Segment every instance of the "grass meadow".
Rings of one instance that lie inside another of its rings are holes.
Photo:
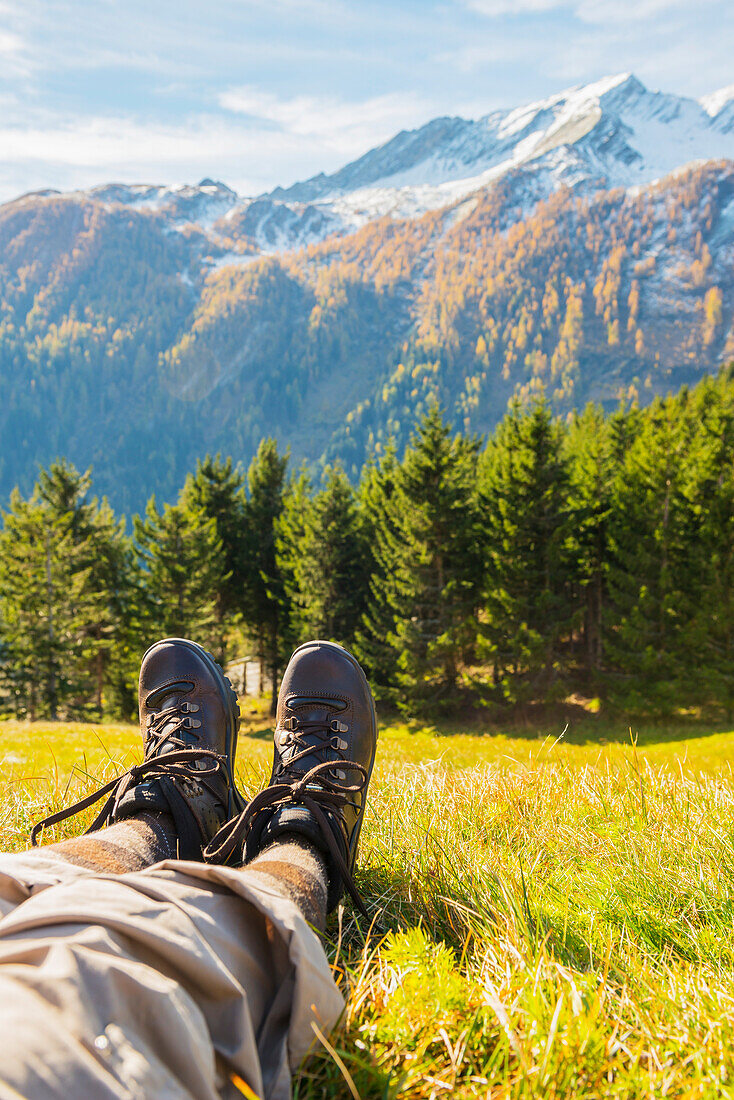
[[[358,876],[373,923],[369,925],[347,905],[331,921],[326,947],[349,1002],[338,1031],[318,1039],[293,1088],[297,1100],[314,1098],[555,1097],[734,1097],[734,731],[694,722],[624,726],[596,719],[572,726],[559,741],[562,725],[487,732],[391,725],[382,729]],[[2,842],[6,851],[25,847],[32,820],[71,801],[141,756],[135,727],[6,722],[0,723],[3,751]],[[244,715],[237,770],[242,789],[251,795],[267,778],[271,749],[269,721],[255,709]],[[84,826],[81,817],[54,834],[68,835]]]

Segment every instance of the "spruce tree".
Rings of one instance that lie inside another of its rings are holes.
[[[216,617],[218,632],[215,652],[219,662],[225,662],[227,655],[227,636],[234,620],[241,612],[246,598],[247,571],[245,557],[246,506],[243,476],[233,465],[231,457],[224,460],[218,455],[197,461],[196,471],[187,477],[178,502],[187,514],[201,516],[213,520],[217,537],[222,547],[224,570],[221,588],[215,593]]]
[[[681,646],[690,673],[681,687],[681,703],[718,705],[723,707],[729,721],[734,717],[734,370],[724,370],[715,380],[703,379],[692,395],[690,414],[694,429],[685,470],[684,492],[689,502],[693,519],[688,550],[690,565],[685,574],[689,586],[688,599],[692,612],[689,620],[681,625]]]
[[[284,655],[295,647],[302,639],[296,604],[299,592],[299,581],[297,576],[302,545],[305,535],[306,518],[311,506],[312,484],[305,462],[295,476],[290,477],[284,485],[281,511],[274,523],[276,554],[276,568],[280,583],[278,590],[281,598],[280,615],[280,629]]]
[[[90,540],[93,559],[92,574],[95,579],[95,587],[103,597],[102,614],[89,628],[98,643],[94,661],[95,697],[96,710],[120,717],[133,718],[137,715],[137,694],[140,659],[150,640],[142,636],[140,627],[138,575],[132,539],[125,532],[125,521],[116,519],[107,502],[103,501],[96,519]]]
[[[104,616],[105,595],[100,592],[90,563],[93,556],[88,527],[94,513],[85,500],[90,478],[61,462],[44,471],[31,497],[25,500],[17,490],[13,492],[0,537],[0,613],[4,657],[3,680],[10,693],[13,709],[32,718],[46,716],[54,720],[62,714],[83,714],[93,693],[91,670],[102,643],[92,629]]]
[[[365,607],[368,579],[368,553],[365,526],[355,493],[341,467],[336,465],[325,470],[322,489],[310,499],[291,492],[286,498],[281,526],[285,536],[278,542],[281,573],[290,577],[291,617],[294,629],[299,640],[317,637],[334,640],[351,647]]]
[[[399,510],[393,500],[398,487],[399,467],[395,446],[391,440],[379,462],[372,456],[363,469],[359,492],[368,545],[369,561],[366,570],[368,585],[365,610],[355,635],[355,652],[367,672],[375,696],[379,699],[391,699],[397,686],[397,671],[394,651],[388,639],[393,627],[394,611],[388,592],[392,574],[395,541],[398,537],[399,521]]]
[[[693,425],[687,409],[689,394],[683,390],[676,399],[657,400],[642,415],[636,438],[626,454],[617,476],[610,538],[611,550],[609,576],[611,629],[608,634],[610,690],[617,703],[628,709],[668,712],[683,702],[690,679],[690,655],[686,652],[685,635],[694,610],[697,564],[694,548],[698,523],[686,486],[686,467]]]
[[[124,532],[124,520],[117,520],[107,501],[88,497],[91,481],[90,471],[81,475],[68,463],[60,461],[39,472],[38,495],[56,517],[66,517],[79,559],[79,566],[88,573],[87,592],[95,595],[94,602],[86,601],[89,611],[93,611],[84,627],[91,664],[90,673],[94,682],[94,707],[100,715],[105,709],[112,713],[130,715],[135,705],[139,644],[131,639],[131,625],[135,592],[132,547]]]
[[[245,513],[246,521],[246,580],[244,606],[245,622],[255,641],[261,672],[261,691],[263,686],[262,674],[266,667],[270,673],[272,686],[271,712],[275,713],[280,671],[283,665],[289,630],[286,594],[276,555],[276,529],[282,512],[288,457],[279,455],[274,439],[263,439],[250,466],[247,474],[248,496]]]
[[[565,446],[569,462],[569,506],[571,521],[569,528],[570,551],[573,562],[573,582],[582,616],[582,657],[587,688],[598,690],[604,652],[604,613],[607,597],[607,572],[609,561],[609,528],[616,471],[616,451],[609,420],[599,406],[589,405],[582,414],[574,416],[565,440]]]
[[[0,613],[2,617],[4,666],[3,681],[14,711],[31,719],[44,716],[58,717],[61,669],[66,655],[64,645],[69,615],[62,615],[58,597],[58,581],[67,590],[70,577],[65,568],[65,560],[59,553],[60,540],[38,498],[26,500],[15,489],[11,495],[9,510],[4,515],[4,527],[0,541],[1,568],[0,573]]]
[[[453,437],[435,403],[420,423],[396,473],[395,489],[386,505],[389,516],[380,533],[380,573],[375,577],[365,628],[390,620],[385,641],[395,669],[395,701],[406,711],[446,704],[454,695],[461,668],[472,653],[476,635],[476,612],[481,590],[482,566],[478,537],[476,499],[476,472],[477,440]]]
[[[559,694],[563,689],[562,642],[570,637],[575,614],[571,597],[571,568],[567,545],[569,530],[568,495],[568,464],[563,452],[563,433],[542,399],[523,412],[518,404],[513,405],[489,443],[481,462],[481,492],[486,561],[486,582],[484,635],[487,651],[493,665],[493,679],[501,699],[522,703]]]
[[[217,595],[227,580],[223,547],[217,535],[215,520],[199,512],[192,512],[177,505],[164,505],[162,512],[157,509],[155,499],[151,497],[144,518],[134,517],[135,539],[142,596],[141,605],[142,626],[151,640],[167,636],[192,638],[207,648],[213,648],[219,640],[219,626],[217,614]]]

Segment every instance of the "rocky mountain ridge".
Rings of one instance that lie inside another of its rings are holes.
[[[218,450],[246,462],[266,433],[313,466],[339,458],[354,477],[367,454],[408,438],[415,418],[436,398],[464,430],[489,431],[512,398],[544,390],[561,414],[592,398],[610,409],[621,399],[646,401],[734,357],[734,101],[732,88],[697,102],[648,92],[633,77],[613,78],[513,112],[495,113],[476,123],[445,119],[398,138],[335,174],[249,201],[209,178],[192,187],[107,185],[88,192],[29,194],[0,208],[0,495],[31,485],[37,466],[63,454],[81,467],[93,464],[97,487],[123,510],[139,509],[152,490],[169,500],[198,456]]]
[[[217,239],[247,240],[250,254],[283,252],[355,230],[379,217],[413,217],[456,203],[518,169],[533,177],[532,198],[547,197],[563,185],[588,194],[598,189],[645,186],[693,162],[734,157],[734,85],[698,99],[650,91],[633,75],[624,73],[566,90],[546,99],[507,111],[494,111],[474,121],[455,117],[436,118],[417,130],[403,132],[334,173],[325,174],[255,197],[239,196],[225,184],[204,178],[199,184],[171,186],[108,184],[81,193],[93,201],[160,213],[173,229],[193,225]]]

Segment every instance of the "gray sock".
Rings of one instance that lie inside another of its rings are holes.
[[[321,932],[325,929],[328,882],[326,863],[320,851],[301,835],[294,833],[286,833],[257,856],[243,869],[245,873],[252,873],[266,877],[279,893],[293,901],[301,910],[305,918],[317,931]]]
[[[162,860],[176,858],[177,848],[176,835],[172,817],[164,813],[143,812],[99,831],[31,850],[44,854],[52,854],[73,864],[92,870],[115,874],[141,870]]]

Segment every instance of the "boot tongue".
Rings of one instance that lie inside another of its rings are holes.
[[[174,682],[159,689],[147,697],[146,705],[159,711],[163,711],[178,707],[182,700],[182,695],[188,694],[194,686],[188,682]],[[180,729],[180,716],[173,714],[164,724],[161,728],[161,750],[176,749],[176,745],[168,745],[166,735],[176,733],[177,738],[189,741],[185,730]]]
[[[162,730],[163,734],[173,733],[175,731],[179,737],[184,736],[184,732],[179,727],[179,719],[176,715],[172,715],[170,719],[163,725]],[[176,693],[172,693],[163,697],[160,702],[160,706],[161,710],[166,710],[170,708],[177,707],[180,701],[180,694]],[[165,745],[165,736],[163,742]]]

